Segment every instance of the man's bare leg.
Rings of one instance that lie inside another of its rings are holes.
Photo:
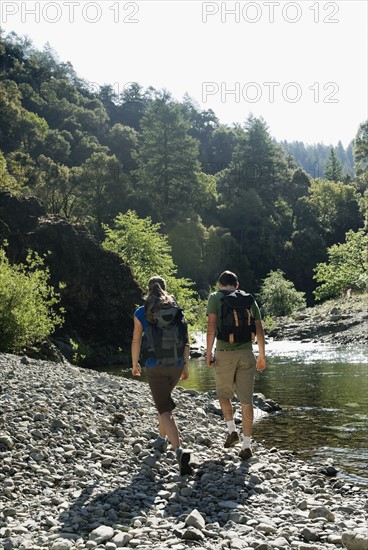
[[[253,428],[253,420],[254,416],[253,411],[253,404],[242,404],[242,427],[243,435],[247,437],[251,437]]]
[[[222,412],[226,421],[232,421],[233,419],[233,410],[232,406],[231,401],[230,399],[219,398],[219,401]]]

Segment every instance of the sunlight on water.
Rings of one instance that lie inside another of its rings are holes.
[[[268,357],[278,357],[279,360],[291,360],[307,364],[317,361],[336,362],[334,363],[344,362],[364,364],[368,364],[368,359],[367,346],[360,345],[343,346],[339,346],[332,344],[322,344],[314,342],[280,341],[268,341],[266,348]]]
[[[276,447],[295,451],[301,458],[310,459],[318,466],[323,466],[328,459],[340,470],[340,474],[346,481],[368,487],[367,465],[368,461],[367,436],[368,414],[368,346],[338,346],[330,344],[323,345],[312,342],[277,341],[267,343],[268,366],[265,372],[256,374],[255,390],[274,400],[283,408],[281,412],[266,416],[261,423],[255,423],[254,438],[265,443],[267,447]],[[202,391],[209,391],[215,389],[213,372],[205,366],[204,359],[191,360],[191,379],[182,383],[182,387],[188,387]]]
[[[264,417],[262,421],[254,424],[254,440],[263,442],[267,448],[275,447],[295,451],[300,458],[312,460],[317,467],[326,465],[326,460],[331,461],[340,472],[339,476],[351,483],[368,486],[367,466],[368,462],[368,443],[367,438],[368,416],[368,346],[338,346],[330,344],[320,344],[313,342],[269,341],[266,350],[268,363],[266,371],[256,374],[255,390],[274,400],[282,407],[282,411]],[[208,368],[203,357],[190,360],[190,379],[179,384],[185,388],[204,392],[213,391],[215,387],[213,370]],[[236,404],[236,414],[240,418],[240,408]],[[122,375],[130,377],[130,369]],[[144,372],[141,381],[145,381]]]

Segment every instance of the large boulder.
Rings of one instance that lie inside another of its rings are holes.
[[[132,331],[134,308],[141,302],[142,292],[132,275],[129,267],[124,264],[116,254],[104,250],[83,226],[71,224],[64,219],[47,215],[41,204],[37,200],[14,197],[6,193],[0,193],[0,238],[8,241],[7,253],[12,262],[23,262],[29,248],[45,256],[45,263],[50,269],[50,282],[58,290],[60,282],[65,285],[59,290],[65,311],[65,324],[52,338],[67,356],[72,353],[70,338],[80,344],[81,349],[87,350],[86,364],[93,365],[121,362],[128,353]]]

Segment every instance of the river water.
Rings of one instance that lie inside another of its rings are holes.
[[[255,423],[253,434],[254,440],[263,442],[268,449],[273,447],[295,451],[297,458],[308,459],[321,466],[331,463],[339,470],[339,476],[348,482],[368,488],[368,346],[341,346],[283,341],[285,342],[271,342],[266,346],[268,365],[264,372],[256,374],[255,390],[274,400],[282,407],[282,411],[264,416],[261,421]],[[206,392],[215,389],[213,371],[206,366],[204,359],[191,359],[190,366],[190,379],[179,384],[186,388]],[[119,374],[130,378],[130,372],[119,369]],[[118,375],[117,371],[108,370]]]

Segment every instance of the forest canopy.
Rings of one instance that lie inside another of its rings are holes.
[[[10,33],[0,41],[0,189],[13,193],[39,197],[48,212],[86,225],[101,243],[116,230],[116,224],[134,213],[136,223],[144,227],[147,219],[162,235],[172,258],[172,269],[178,279],[193,282],[192,288],[204,297],[223,269],[230,269],[238,274],[241,285],[255,294],[269,273],[280,271],[311,304],[318,282],[315,275],[316,266],[327,262],[333,246],[345,242],[346,234],[366,233],[367,209],[368,121],[363,121],[347,150],[342,146],[306,145],[302,142],[278,143],[270,135],[266,121],[251,115],[241,124],[226,125],[221,123],[212,110],[201,110],[189,96],[177,102],[167,90],[145,89],[137,83],[131,84],[118,94],[108,83],[97,90],[77,76],[71,64],[59,62],[56,54],[48,45],[41,51],[35,49],[29,40]]]

